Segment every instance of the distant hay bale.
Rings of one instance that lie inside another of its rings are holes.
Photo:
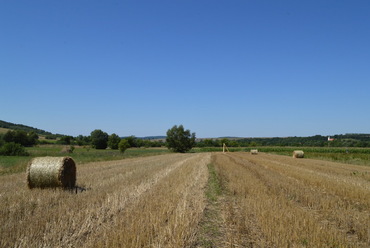
[[[301,150],[297,150],[293,152],[293,158],[304,158],[304,152]]]
[[[70,188],[75,187],[76,179],[76,167],[75,163],[71,157],[37,157],[30,162],[27,167],[27,184],[30,189],[37,187],[43,188],[50,187],[57,187]]]
[[[258,150],[256,149],[251,149],[251,151],[250,151],[252,155],[257,155],[258,154]]]
[[[62,148],[61,153],[73,153],[73,149],[72,151],[71,147],[66,146]]]

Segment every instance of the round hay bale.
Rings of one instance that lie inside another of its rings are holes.
[[[73,149],[72,151],[71,147],[66,146],[64,147],[63,147],[60,153],[73,153]]]
[[[258,150],[256,149],[251,149],[251,151],[250,151],[252,155],[257,155],[258,154]]]
[[[293,158],[304,158],[304,152],[301,150],[297,150],[293,152]]]
[[[71,157],[37,157],[30,162],[27,167],[27,184],[30,189],[37,187],[43,188],[50,187],[57,187],[70,188],[75,187],[76,179],[76,167],[75,163]]]

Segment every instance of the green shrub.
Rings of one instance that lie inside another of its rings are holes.
[[[9,156],[26,156],[30,155],[28,153],[23,146],[17,143],[11,142],[3,145],[0,149],[0,155]]]
[[[127,139],[122,139],[119,143],[118,148],[119,146],[119,149],[122,153],[125,152],[126,149],[130,148],[130,145]]]

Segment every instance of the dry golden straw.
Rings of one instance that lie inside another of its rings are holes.
[[[30,189],[37,187],[43,188],[50,187],[58,187],[71,188],[75,186],[76,180],[76,167],[75,163],[71,157],[37,157],[30,162],[27,167],[27,184]]]
[[[253,149],[249,152],[251,152],[251,154],[256,155],[258,154],[258,150],[257,149]]]
[[[301,150],[297,150],[293,152],[293,158],[304,158],[304,152]]]

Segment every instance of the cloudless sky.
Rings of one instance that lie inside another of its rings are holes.
[[[174,125],[182,124],[200,138],[228,136],[249,137],[304,136],[370,132],[370,1],[366,0],[316,0],[310,1],[276,0],[166,0],[117,1],[77,0],[0,0],[0,120],[27,125],[55,133],[70,135],[88,135],[95,129],[100,129],[110,134],[143,136],[163,135]]]

